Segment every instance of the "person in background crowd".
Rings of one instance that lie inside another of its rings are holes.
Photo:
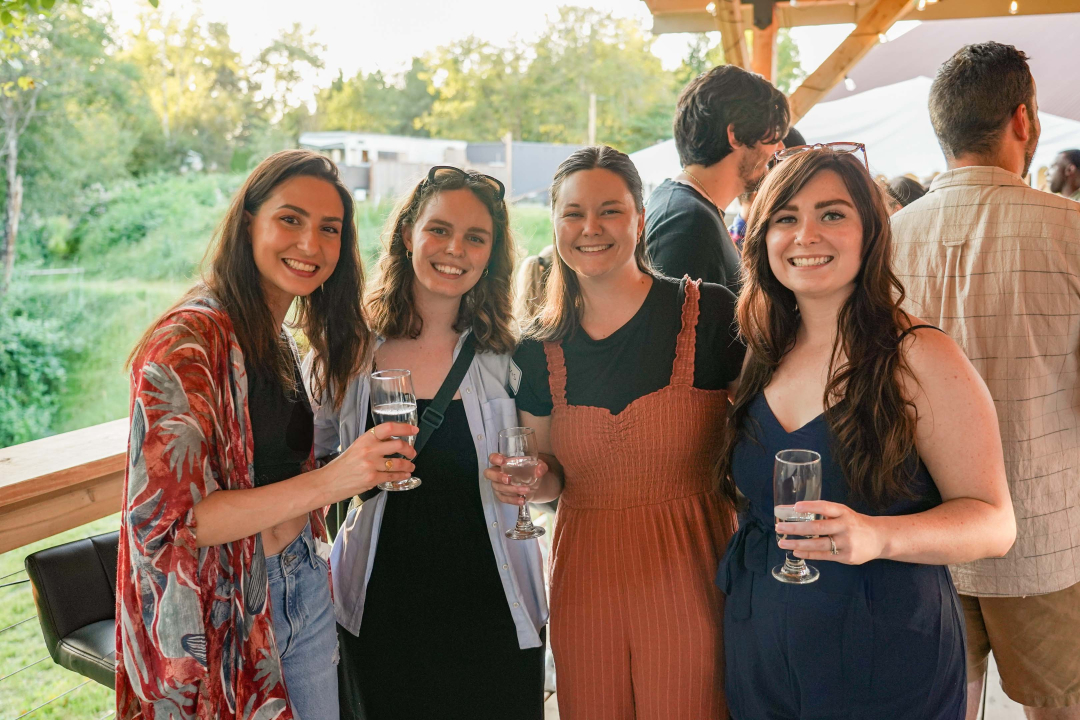
[[[993,403],[977,373],[950,337],[900,310],[904,292],[890,269],[891,235],[884,202],[863,162],[849,153],[810,149],[784,160],[770,172],[755,203],[743,258],[745,277],[737,311],[740,329],[749,346],[718,470],[726,496],[736,498],[736,488],[748,501],[719,570],[719,581],[727,596],[724,624],[728,700],[735,720],[770,718],[888,718],[892,720],[962,720],[966,708],[961,609],[946,563],[1006,554],[1014,539],[1015,529]],[[779,522],[774,511],[773,470],[776,453],[789,448],[806,448],[821,454],[822,499],[795,504],[794,509],[823,518],[806,522]],[[820,574],[816,582],[793,588],[772,577],[770,569],[784,564],[785,551],[811,561]]]
[[[906,176],[900,176],[890,179],[885,187],[888,194],[897,204],[901,208],[906,207],[926,194],[926,189],[919,183],[915,180]]]
[[[1071,149],[1059,152],[1051,166],[1049,180],[1049,188],[1050,192],[1061,195],[1075,201],[1080,201],[1080,149]]]
[[[721,65],[697,77],[684,88],[678,100],[674,124],[674,138],[683,170],[673,179],[663,181],[651,194],[646,217],[645,242],[653,267],[663,275],[675,278],[688,277],[724,285],[737,294],[739,286],[739,252],[727,232],[724,211],[737,196],[753,191],[767,170],[767,164],[789,130],[790,113],[786,97],[764,78],[733,65]]]
[[[930,90],[930,115],[949,169],[935,178],[926,196],[892,217],[896,242],[895,269],[908,291],[906,307],[954,336],[988,385],[997,407],[1006,468],[1018,525],[1017,543],[1004,559],[980,560],[952,567],[965,612],[968,650],[969,718],[975,719],[989,652],[993,652],[1005,694],[1026,707],[1027,717],[1039,720],[1080,718],[1080,634],[1066,629],[1080,627],[1080,455],[1080,398],[1075,391],[1080,380],[1080,285],[1080,204],[1029,188],[1024,181],[1040,135],[1035,84],[1024,53],[1011,46],[992,42],[965,46],[941,66]]]
[[[226,720],[268,718],[337,719],[336,639],[327,566],[322,508],[386,481],[405,480],[412,472],[412,447],[392,437],[413,434],[418,428],[404,423],[383,424],[345,448],[336,461],[312,470],[313,422],[292,337],[282,328],[291,307],[312,348],[312,383],[337,408],[344,398],[337,392],[358,369],[371,344],[360,301],[364,277],[356,242],[352,197],[331,161],[310,151],[293,150],[275,154],[259,165],[237,193],[222,224],[205,277],[149,329],[133,351],[131,426],[117,573],[117,718]]]
[[[734,222],[728,229],[729,234],[741,255],[743,242],[747,225],[746,221],[749,215],[756,191],[739,195],[739,210]],[[800,131],[792,127],[783,141],[784,148],[791,148],[807,144]]]
[[[341,652],[341,710],[343,719],[387,720],[423,718],[474,720],[543,719],[544,633],[547,617],[542,560],[536,540],[510,540],[503,533],[515,525],[516,508],[497,502],[483,474],[490,454],[499,450],[498,432],[517,425],[510,354],[517,343],[511,302],[514,249],[502,184],[492,177],[441,166],[415,186],[389,221],[387,246],[379,260],[377,276],[365,302],[370,325],[378,335],[373,368],[410,370],[422,422],[467,340],[476,351],[439,424],[415,458],[415,474],[423,484],[407,492],[381,492],[351,512],[335,540],[331,559]],[[341,407],[320,403],[315,414],[316,457],[323,457],[365,435],[372,425],[368,367],[346,385]]]
[[[744,353],[733,324],[734,296],[723,286],[659,277],[650,269],[641,237],[645,223],[641,180],[629,157],[607,146],[579,149],[560,165],[551,187],[556,252],[541,314],[536,317],[514,357],[523,374],[517,400],[520,424],[534,428],[548,471],[541,480],[533,501],[560,499],[551,555],[552,646],[557,668],[559,713],[563,720],[703,719],[727,717],[722,688],[721,595],[714,583],[715,567],[735,521],[730,503],[714,491],[711,477],[731,383],[738,375]],[[508,485],[497,454],[487,475],[503,502],[521,504],[523,489]]]
[[[549,276],[554,250],[553,245],[547,245],[536,255],[526,257],[521,263],[517,270],[515,280],[515,316],[522,324],[526,324],[542,305],[547,278]]]

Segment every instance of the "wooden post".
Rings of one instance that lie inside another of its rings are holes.
[[[846,75],[879,41],[879,34],[884,33],[911,9],[916,0],[878,0],[874,6],[861,18],[852,32],[815,71],[808,76],[789,98],[793,125],[800,119]]]
[[[717,29],[721,32],[725,63],[738,66],[744,68],[748,67],[748,55],[739,0],[715,0],[715,16]]]
[[[755,25],[752,30],[752,62],[751,67],[752,71],[761,75],[771,82],[775,83],[777,56],[777,50],[776,46],[778,25],[774,6],[772,23],[764,31]]]

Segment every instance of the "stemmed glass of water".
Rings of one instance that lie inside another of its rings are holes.
[[[799,502],[820,500],[822,480],[821,460],[819,453],[808,450],[791,449],[778,452],[775,459],[773,484],[774,494],[774,517],[776,523],[806,522],[820,519],[814,512],[795,512],[794,505]],[[781,582],[796,584],[807,584],[816,581],[820,575],[818,570],[788,551],[784,564],[773,568],[772,575]],[[778,542],[787,538],[796,540],[817,537],[798,535],[785,535],[777,533]]]
[[[533,429],[526,427],[517,427],[499,431],[499,452],[506,459],[500,470],[508,475],[512,485],[533,488],[538,482],[535,471],[539,462],[536,437]],[[505,532],[506,537],[517,540],[525,540],[539,537],[545,534],[544,528],[534,526],[526,503],[519,506],[517,523],[515,527]]]
[[[406,423],[414,426],[418,426],[417,404],[413,388],[410,371],[406,369],[390,369],[373,372],[370,377],[370,401],[373,418],[377,424],[389,422]],[[404,480],[379,483],[378,487],[387,491],[405,491],[418,487],[422,481],[416,477],[411,477]],[[404,439],[411,445],[415,445],[415,436],[401,437],[395,435],[396,439]],[[392,457],[404,457],[398,453]]]

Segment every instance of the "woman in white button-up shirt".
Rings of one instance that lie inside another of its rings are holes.
[[[414,461],[422,485],[408,492],[381,493],[350,512],[335,541],[331,557],[334,595],[342,653],[341,678],[342,716],[374,719],[414,717],[538,720],[543,716],[543,630],[547,620],[541,556],[536,541],[508,540],[503,532],[514,525],[517,508],[497,502],[483,474],[490,454],[498,451],[498,431],[518,425],[513,394],[518,378],[510,359],[516,338],[512,332],[511,291],[514,255],[502,185],[491,177],[438,167],[414,188],[395,215],[367,304],[371,327],[381,336],[373,360],[375,368],[411,370],[420,414],[438,392],[467,336],[473,336],[477,352],[442,422]],[[326,456],[349,444],[370,427],[368,373],[351,380],[339,412],[327,403],[316,409],[316,457]]]

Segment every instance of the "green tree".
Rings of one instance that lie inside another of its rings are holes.
[[[783,28],[778,31],[777,44],[777,76],[774,84],[788,96],[794,91],[806,76],[807,72],[802,67],[800,59],[798,46],[791,36],[787,28]]]
[[[319,93],[317,102],[316,123],[321,130],[342,130],[425,136],[430,134],[429,128],[422,126],[420,119],[431,107],[435,99],[430,70],[421,58],[413,58],[409,69],[399,78],[389,78],[379,71],[367,74],[360,72],[348,81],[340,74],[330,86]]]
[[[109,18],[97,19],[86,13],[80,4],[71,2],[57,6],[52,13],[27,15],[14,32],[15,23],[5,26],[0,73],[0,149],[4,162],[5,239],[3,249],[6,285],[16,258],[16,241],[22,216],[30,219],[31,238],[42,225],[42,214],[67,212],[73,199],[84,187],[128,175],[132,149],[137,145],[152,114],[135,89],[136,68],[117,60]],[[18,246],[18,255],[24,254],[26,246]]]
[[[596,139],[632,152],[669,136],[674,97],[671,79],[651,51],[651,40],[637,23],[588,8],[562,7],[537,40],[529,44],[514,43],[502,48],[472,37],[438,49],[425,59],[432,70],[433,104],[419,122],[435,136],[454,137],[470,140],[493,140],[510,131],[518,139],[582,144],[588,140],[590,94],[597,97]]]
[[[162,133],[176,165],[196,152],[207,168],[230,167],[233,151],[247,140],[252,126],[263,111],[256,100],[249,70],[232,47],[227,27],[221,23],[207,22],[198,10],[185,20],[175,16],[163,17],[156,13],[144,13],[140,18],[140,25],[130,38],[130,46],[123,56],[141,70],[140,86],[161,122]]]

